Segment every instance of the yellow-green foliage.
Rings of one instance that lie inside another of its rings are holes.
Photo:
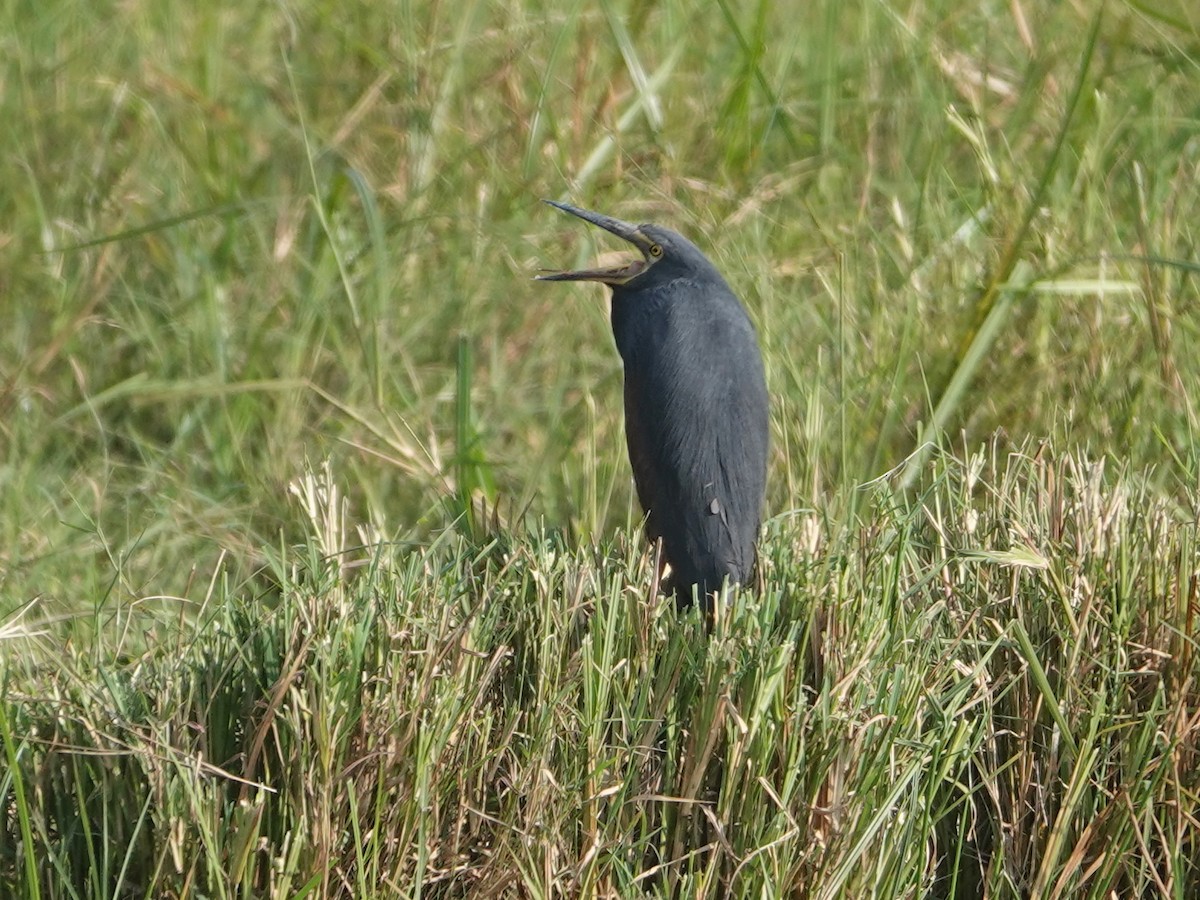
[[[680,896],[1190,896],[1196,893],[1195,665],[1200,147],[1200,23],[1191,0],[1083,2],[549,2],[183,3],[175,0],[9,2],[0,9],[0,626],[0,896],[628,896],[638,890]],[[602,290],[548,291],[530,276],[612,248],[544,211],[543,195],[672,226],[697,240],[744,298],[762,337],[773,401],[771,479],[761,592],[744,596],[712,633],[654,601],[621,434],[620,377]]]

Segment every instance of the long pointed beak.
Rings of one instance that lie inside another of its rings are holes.
[[[645,238],[641,234],[637,225],[599,213],[554,200],[545,199],[543,202],[586,221],[640,247]]]
[[[536,276],[536,280],[551,281],[596,281],[611,284],[622,284],[644,271],[649,266],[648,247],[652,242],[634,224],[599,213],[557,201],[546,199],[545,203],[584,220],[625,240],[637,247],[643,253],[643,259],[635,259],[622,266],[568,271],[553,271]]]

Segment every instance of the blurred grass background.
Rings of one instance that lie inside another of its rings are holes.
[[[997,429],[1126,457],[1170,491],[1195,482],[1197,153],[1196,12],[1182,0],[1150,10],[1112,2],[1092,38],[1095,4],[790,4],[438,3],[187,5],[167,2],[7,4],[4,15],[0,284],[8,327],[0,335],[2,593],[7,610],[35,596],[75,612],[103,595],[184,594],[218,564],[236,565],[298,526],[283,489],[307,460],[334,459],[359,512],[392,536],[416,539],[450,522],[464,493],[483,490],[511,516],[527,514],[583,536],[636,522],[621,433],[620,378],[601,290],[551,291],[529,281],[535,271],[597,253],[590,237],[536,203],[557,195],[631,219],[661,221],[696,238],[745,298],[766,350],[774,406],[771,511],[821,504],[900,464],[939,427],[958,445],[975,446]]]
[[[938,3],[502,2],[208,4],[11,1],[0,12],[0,305],[0,620],[16,682],[33,696],[60,648],[134,662],[184,624],[203,620],[209,598],[288,595],[290,546],[312,549],[317,518],[288,488],[327,459],[362,542],[389,541],[449,570],[439,540],[545,526],[568,548],[619,545],[594,557],[621,567],[638,522],[621,432],[620,372],[600,288],[550,289],[530,282],[537,269],[590,258],[613,245],[538,204],[557,196],[625,218],[667,224],[697,240],[744,299],[762,339],[773,401],[769,558],[786,558],[809,508],[830,535],[898,526],[866,501],[870,482],[915,490],[936,482],[943,451],[965,458],[1000,433],[997,454],[1044,439],[1057,452],[1113,458],[1137,489],[1183,523],[1196,521],[1200,162],[1200,18],[1191,2]],[[779,562],[777,584],[806,581]]]

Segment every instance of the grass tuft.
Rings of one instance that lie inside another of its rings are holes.
[[[576,546],[551,533],[447,534],[425,548],[383,542],[355,524],[328,464],[292,487],[311,525],[305,542],[269,551],[269,564],[247,583],[218,582],[212,601],[175,625],[173,645],[149,644],[136,654],[105,630],[91,643],[52,647],[31,636],[6,669],[11,701],[2,732],[13,781],[9,848],[0,865],[6,891],[39,884],[45,897],[129,893],[285,896],[309,886],[323,896],[541,894],[758,895],[764,888],[813,896],[861,895],[885,884],[888,896],[1066,895],[1193,891],[1200,883],[1194,822],[1197,753],[1195,632],[1196,522],[1182,522],[1136,478],[1080,456],[1003,452],[989,447],[960,460],[939,455],[917,496],[875,487],[857,527],[830,526],[810,515],[772,522],[764,548],[762,590],[741,592],[712,626],[649,595],[653,564],[635,539]]]

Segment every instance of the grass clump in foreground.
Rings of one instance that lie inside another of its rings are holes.
[[[633,537],[581,549],[539,532],[472,539],[450,531],[423,548],[391,546],[352,526],[329,467],[295,485],[312,530],[304,544],[266,550],[269,561],[252,581],[234,586],[217,578],[186,622],[158,620],[150,609],[103,609],[126,626],[95,629],[94,643],[62,643],[32,608],[11,632],[0,731],[8,764],[1,778],[0,895],[36,897],[605,896],[1028,897],[1195,896],[1200,887],[1196,522],[1101,462],[989,450],[962,460],[939,456],[917,495],[875,486],[855,527],[832,526],[805,512],[770,522],[763,544],[764,589],[743,593],[712,628],[648,594],[651,564]]]

